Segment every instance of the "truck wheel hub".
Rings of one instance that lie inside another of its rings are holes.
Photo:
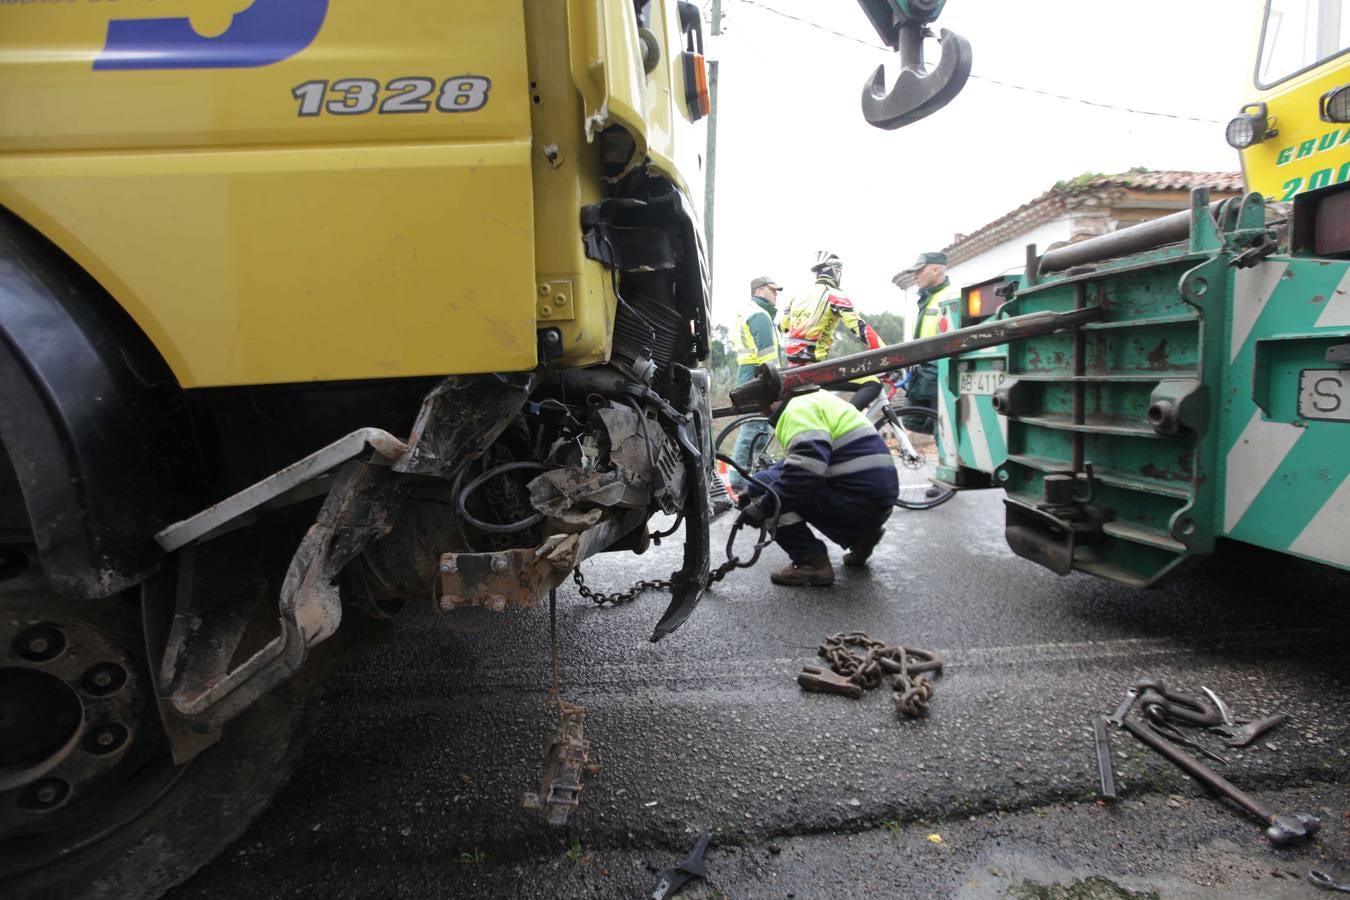
[[[9,648],[7,664],[0,670],[0,819],[31,822],[87,796],[124,761],[145,713],[144,696],[133,661],[111,636],[88,623],[17,613],[0,620],[0,647]]]

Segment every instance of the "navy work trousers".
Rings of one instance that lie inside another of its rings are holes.
[[[826,483],[806,497],[782,504],[776,540],[794,562],[801,563],[812,557],[828,554],[826,546],[812,531],[812,526],[831,541],[845,548],[851,547],[856,539],[875,532],[890,516],[894,508],[894,497],[862,496],[847,495],[836,490]],[[778,466],[756,474],[757,482],[771,486],[777,483],[782,473]],[[752,494],[761,494],[763,487],[751,487]]]

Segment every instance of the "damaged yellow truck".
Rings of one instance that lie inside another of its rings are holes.
[[[654,639],[680,626],[697,601],[708,571],[707,391],[698,362],[706,355],[709,297],[699,216],[708,93],[699,9],[676,0],[403,0],[385,3],[318,0],[58,0],[0,4],[0,763],[0,894],[146,896],[179,881],[236,836],[286,775],[307,674],[381,628],[404,603],[433,603],[452,619],[468,608],[535,604],[583,558],[603,550],[643,550],[651,515],[683,515],[689,550]]]

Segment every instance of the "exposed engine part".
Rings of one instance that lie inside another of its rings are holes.
[[[653,370],[664,370],[682,354],[682,339],[687,342],[688,328],[686,320],[672,305],[647,296],[637,291],[627,291],[620,301],[616,318],[613,351],[615,360],[627,366],[638,380],[651,383]]]

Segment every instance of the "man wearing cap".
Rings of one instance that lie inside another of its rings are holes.
[[[774,326],[777,298],[782,287],[768,275],[753,278],[750,284],[751,294],[748,301],[744,303],[736,322],[737,364],[736,384],[740,385],[752,378],[756,367],[764,362],[779,365],[779,347],[777,331]],[[767,445],[773,428],[764,422],[749,422],[740,428],[737,440],[732,452],[732,458],[740,465],[750,468],[752,450],[756,446],[762,448]],[[734,469],[728,476],[732,490],[740,494],[744,487],[744,479]]]
[[[944,252],[925,252],[920,254],[914,264],[899,274],[913,276],[914,284],[919,288],[917,318],[912,334],[913,340],[938,335],[942,303],[957,293],[946,276],[948,259]],[[938,384],[937,363],[929,362],[916,366],[907,389],[909,404],[935,408]],[[932,420],[919,421],[919,417],[912,417],[915,421],[903,423],[908,427],[927,431]]]

